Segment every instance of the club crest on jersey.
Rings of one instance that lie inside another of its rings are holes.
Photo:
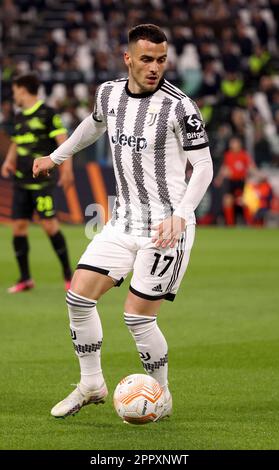
[[[149,126],[153,126],[155,124],[158,114],[158,109],[157,109],[154,107],[150,107],[148,110],[147,115],[147,119],[146,124]]]
[[[132,136],[127,136],[126,134],[122,133],[120,135],[120,129],[118,128],[117,127],[115,135],[111,136],[111,140],[114,145],[120,144],[118,145],[124,146],[128,145],[129,147],[133,148],[137,151],[135,152],[140,152],[145,149],[147,148],[147,142],[146,138],[138,136],[130,135]]]
[[[157,113],[155,113],[149,112],[148,115],[148,119],[146,123],[149,126],[153,126],[155,124],[157,117]]]

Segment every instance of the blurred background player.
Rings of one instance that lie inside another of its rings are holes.
[[[247,218],[250,224],[254,226],[262,226],[265,224],[267,217],[272,205],[273,196],[273,192],[272,188],[264,171],[255,169],[253,169],[249,174],[248,178],[244,186],[243,195],[243,203],[245,207]]]
[[[243,148],[241,140],[239,137],[232,137],[229,142],[229,147],[224,155],[224,159],[218,174],[215,179],[215,185],[219,187],[223,186],[223,200],[222,200],[224,216],[226,225],[235,225],[236,221],[236,212],[238,208],[242,209],[245,221],[247,222],[250,220],[245,212],[245,206],[243,206],[242,198],[245,182],[250,169],[255,168],[255,164],[252,158],[247,151]]]
[[[14,103],[22,110],[15,115],[14,130],[11,144],[0,172],[5,179],[13,175],[14,188],[12,208],[13,230],[13,246],[20,273],[19,281],[8,289],[8,293],[18,293],[34,287],[34,282],[31,277],[28,254],[29,250],[28,235],[28,226],[34,212],[38,214],[41,225],[48,236],[62,266],[66,290],[70,286],[71,271],[66,243],[64,236],[60,230],[59,223],[56,217],[53,190],[56,183],[55,171],[51,176],[40,176],[35,182],[32,175],[32,169],[34,158],[50,152],[67,139],[67,133],[58,114],[38,97],[40,82],[36,74],[28,73],[14,78],[12,84]],[[73,181],[72,160],[70,159],[62,165],[58,183],[66,190]]]

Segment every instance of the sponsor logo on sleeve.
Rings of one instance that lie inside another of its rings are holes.
[[[186,131],[187,139],[190,140],[196,140],[204,137],[205,133],[204,126],[204,124],[202,120],[197,114],[192,114],[194,115],[190,115],[183,117]]]

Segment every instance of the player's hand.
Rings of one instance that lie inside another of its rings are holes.
[[[185,230],[186,226],[186,220],[178,216],[174,215],[162,221],[159,225],[152,227],[156,232],[152,239],[152,242],[155,242],[155,246],[158,248],[160,247],[164,248],[169,247],[173,248],[181,237],[181,233]]]
[[[16,164],[8,161],[4,161],[4,162],[1,168],[1,173],[2,177],[7,178],[14,174],[16,170]]]
[[[74,175],[72,170],[68,169],[61,169],[60,176],[58,182],[58,186],[62,186],[65,192],[74,182]]]
[[[40,157],[35,159],[33,165],[33,178],[37,178],[39,175],[48,176],[49,176],[49,172],[55,167],[55,163],[51,160],[49,156],[45,156],[47,157]]]

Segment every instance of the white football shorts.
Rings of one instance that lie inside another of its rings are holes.
[[[80,259],[77,268],[91,270],[111,277],[115,282],[115,286],[119,286],[130,272],[133,272],[130,287],[130,291],[139,297],[150,300],[164,299],[173,301],[187,267],[195,235],[195,224],[188,225],[182,234],[180,239],[174,248],[156,248],[150,237],[139,237],[124,233],[108,222],[103,228],[101,232],[95,236]]]

